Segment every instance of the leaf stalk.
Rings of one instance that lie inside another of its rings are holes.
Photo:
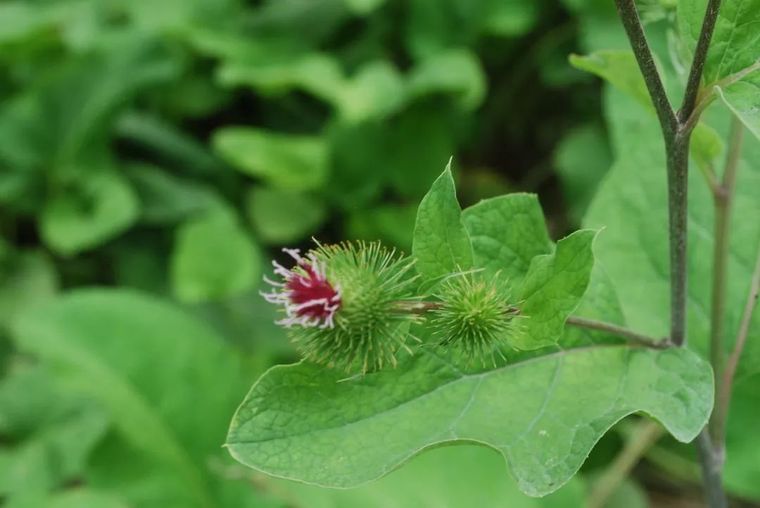
[[[575,316],[569,316],[566,321],[566,324],[577,327],[606,332],[625,339],[634,344],[654,349],[667,349],[673,346],[672,342],[667,338],[658,339],[642,334],[621,326],[601,321]]]

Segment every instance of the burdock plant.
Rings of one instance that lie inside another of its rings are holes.
[[[574,65],[598,74],[644,105],[639,110],[608,107],[617,158],[583,222],[605,231],[582,229],[552,243],[536,196],[518,193],[492,198],[461,210],[449,168],[434,182],[418,208],[410,259],[390,253],[377,244],[318,247],[289,270],[277,268],[284,281],[268,298],[284,306],[284,321],[307,361],[271,369],[255,384],[232,422],[227,443],[236,459],[263,472],[329,487],[353,487],[377,479],[426,448],[454,442],[484,444],[502,453],[521,491],[539,497],[557,490],[579,470],[595,443],[622,418],[635,413],[637,427],[615,461],[590,489],[589,506],[601,507],[665,428],[677,441],[696,444],[708,505],[713,508],[728,506],[722,478],[724,461],[735,466],[726,470],[735,493],[757,492],[756,441],[747,430],[747,415],[756,409],[757,319],[754,309],[760,290],[760,268],[757,177],[743,148],[745,131],[760,138],[760,3],[756,0],[680,0],[669,4],[676,9],[678,41],[670,55],[679,59],[669,73],[675,80],[682,67],[682,92],[673,94],[651,49],[634,0],[615,0],[633,52],[605,51],[573,59]],[[463,368],[456,355],[437,354],[442,347],[471,358],[492,359],[508,346],[523,351],[482,370]],[[413,347],[409,339],[419,326],[435,347]],[[311,361],[365,373],[348,379]],[[729,136],[723,143],[719,110],[702,115],[712,104],[721,105]],[[400,358],[393,355],[406,346],[416,354]],[[658,459],[665,469],[677,469]]]

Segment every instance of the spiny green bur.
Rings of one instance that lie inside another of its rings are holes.
[[[327,278],[341,291],[341,306],[335,316],[335,326],[331,328],[292,328],[290,336],[308,360],[352,373],[363,373],[375,371],[396,363],[396,355],[400,348],[408,349],[406,344],[410,322],[416,319],[415,315],[401,311],[400,304],[413,298],[412,287],[414,279],[411,275],[412,261],[383,247],[378,243],[344,243],[337,245],[321,246],[315,251],[316,257],[326,265]]]
[[[517,318],[510,300],[509,284],[499,276],[487,278],[481,272],[475,273],[471,272],[453,275],[439,286],[434,295],[440,304],[431,311],[429,326],[433,335],[441,346],[460,349],[469,360],[480,360],[485,366],[487,359],[495,365],[495,355],[502,356],[501,349],[509,344],[510,339],[517,331]]]

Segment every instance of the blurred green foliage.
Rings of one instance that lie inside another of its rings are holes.
[[[436,451],[374,485],[354,491],[335,492],[267,478],[236,465],[220,447],[233,411],[254,379],[271,364],[296,358],[271,310],[257,294],[260,279],[279,247],[350,238],[380,239],[409,251],[417,204],[450,157],[455,156],[460,201],[466,205],[512,190],[538,191],[555,237],[578,225],[612,159],[615,140],[604,127],[599,83],[567,64],[568,53],[628,47],[609,0],[110,0],[7,0],[0,4],[0,505],[12,507],[411,507],[457,507],[486,493],[479,505],[536,507],[577,506],[582,502],[584,483],[576,479],[555,495],[538,501],[521,496],[496,455],[477,449]],[[672,21],[673,1],[641,1],[646,21],[662,25]],[[606,438],[595,453],[612,455],[621,443]]]

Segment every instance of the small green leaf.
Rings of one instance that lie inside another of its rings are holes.
[[[348,237],[370,241],[379,240],[392,245],[409,253],[413,240],[413,230],[416,218],[416,207],[412,205],[398,205],[390,204],[359,211],[351,215],[346,225]]]
[[[176,296],[184,301],[195,302],[222,298],[242,293],[255,285],[260,274],[261,256],[259,250],[246,232],[228,212],[214,212],[202,217],[189,220],[178,229],[171,264],[172,282]]]
[[[575,232],[558,242],[555,253],[538,256],[533,259],[518,294],[518,301],[522,302],[520,314],[526,318],[521,322],[521,333],[511,341],[511,345],[519,349],[536,349],[557,343],[562,336],[565,320],[577,308],[589,282],[594,262],[592,244],[597,232],[588,229]]]
[[[241,55],[237,55],[224,61],[218,73],[218,79],[223,86],[250,85],[265,94],[273,95],[287,92],[293,89],[299,89],[331,103],[335,103],[337,95],[346,82],[338,61],[333,56],[321,53],[309,53],[301,55],[270,55],[272,48],[255,48],[249,48]],[[252,59],[251,53],[256,54]]]
[[[334,56],[317,53],[298,55],[289,54],[272,56],[261,50],[264,55],[235,57],[224,63],[219,72],[219,79],[223,85],[250,85],[265,94],[279,94],[295,89],[300,89],[332,105],[344,121],[358,123],[368,119],[385,117],[397,111],[406,101],[406,89],[404,80],[397,69],[390,63],[384,60],[371,61],[360,67],[354,76],[347,78]]]
[[[595,74],[636,99],[640,103],[652,111],[654,111],[648,91],[633,53],[628,50],[601,50],[584,56],[571,54],[569,58],[570,63],[577,68]]]
[[[327,211],[323,202],[315,197],[304,193],[297,193],[262,187],[255,187],[247,194],[246,205],[247,214],[250,221],[262,242],[278,245],[290,244],[302,239],[315,231],[325,220]]]
[[[319,137],[291,135],[282,134],[264,130],[244,127],[226,127],[215,132],[213,142],[215,150],[234,167],[246,174],[260,178],[274,186],[287,190],[307,190],[319,188],[324,184],[328,169],[328,149],[323,139]]]
[[[114,127],[117,135],[120,139],[125,139],[158,155],[161,161],[166,161],[168,166],[182,168],[183,175],[209,176],[218,174],[224,167],[220,160],[213,156],[209,146],[196,139],[188,132],[181,131],[180,126],[172,125],[168,119],[143,112],[131,111],[119,115]]]
[[[176,176],[158,167],[146,164],[131,164],[125,172],[132,182],[141,202],[141,221],[152,224],[171,224],[187,218],[194,214],[207,212],[224,206],[223,199],[210,187],[194,181]]]
[[[42,237],[46,244],[58,253],[68,256],[96,247],[120,234],[130,227],[138,219],[139,207],[137,197],[126,179],[114,170],[97,168],[92,174],[84,175],[70,187],[50,199],[42,210],[39,218]]]
[[[523,0],[497,0],[487,2],[487,10],[485,22],[485,29],[488,34],[505,37],[512,36],[520,36],[530,31],[534,26],[539,17],[540,9],[540,5],[534,2],[527,2]]]
[[[46,301],[54,295],[58,288],[58,277],[51,259],[42,252],[35,251],[27,252],[0,252],[0,330],[8,325],[18,313]]]
[[[712,375],[709,365],[687,349],[655,351],[623,346],[599,346],[565,350],[527,359],[484,372],[463,372],[447,360],[425,352],[408,359],[395,369],[346,380],[341,373],[306,363],[271,368],[253,387],[233,419],[226,443],[231,454],[244,464],[272,475],[330,487],[355,487],[381,477],[428,447],[461,441],[481,443],[502,452],[521,491],[533,496],[542,496],[559,488],[575,474],[594,444],[613,425],[626,415],[642,410],[656,417],[679,441],[691,441],[702,429],[712,408]]]
[[[455,186],[451,171],[451,161],[445,170],[435,181],[419,206],[415,225],[412,252],[416,259],[417,270],[428,280],[471,268],[473,260],[473,253],[469,237],[462,220],[460,207],[457,200]]]
[[[519,284],[527,271],[532,259],[537,255],[551,253],[552,245],[547,232],[542,211],[537,196],[532,194],[513,193],[506,195],[488,199],[468,208],[463,212],[462,217],[470,237],[474,254],[474,265],[479,268],[485,268],[491,274],[499,272],[508,277],[511,283],[515,285]]]
[[[368,15],[382,5],[387,0],[344,0],[344,1],[348,8],[352,10],[356,14],[364,16]]]
[[[351,80],[347,81],[339,90],[338,94],[333,100],[343,120],[347,122],[358,123],[370,119],[383,118],[397,111],[404,105],[406,98],[406,90],[404,81],[396,68],[387,62],[383,61],[376,61],[364,65]]]
[[[409,79],[410,94],[417,97],[440,92],[455,94],[460,97],[460,103],[464,109],[474,109],[482,102],[486,89],[486,78],[477,58],[473,53],[467,50],[459,49],[441,53],[437,53],[422,61],[413,71]]]

